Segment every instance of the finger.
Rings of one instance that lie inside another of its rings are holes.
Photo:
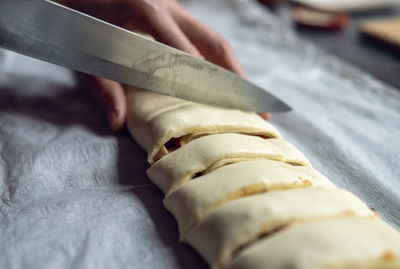
[[[126,120],[127,108],[125,95],[121,84],[117,82],[102,78],[90,75],[86,75],[87,78],[91,85],[91,90],[95,98],[101,105],[105,110],[110,128],[114,131],[117,131],[123,128]]]
[[[153,13],[147,14],[150,26],[150,33],[156,40],[186,52],[193,55],[197,57],[204,58],[198,50],[183,32],[174,20],[168,13],[164,12],[165,13],[154,14],[154,10]]]
[[[228,42],[215,32],[194,18],[178,4],[175,4],[171,10],[172,15],[175,20],[184,33],[206,59],[231,71],[243,77],[246,77],[245,73],[234,54],[233,50]]]
[[[262,118],[266,120],[269,120],[270,116],[270,114],[268,113],[258,113],[258,115]]]

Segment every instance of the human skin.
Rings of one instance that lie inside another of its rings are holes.
[[[151,35],[158,41],[166,44],[191,54],[199,58],[203,58],[229,70],[245,78],[246,76],[242,68],[238,62],[229,43],[222,37],[199,21],[194,18],[175,0],[57,0],[57,2],[64,5],[122,27]],[[127,110],[126,100],[122,85],[117,82],[95,76],[87,75],[86,76],[91,86],[91,90],[96,100],[102,105],[105,110],[110,127],[113,131],[117,131],[121,129],[125,126]],[[262,118],[267,115],[261,114]]]

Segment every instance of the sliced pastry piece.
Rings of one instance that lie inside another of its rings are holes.
[[[288,142],[281,140],[280,142],[282,150],[269,141],[274,139],[264,139],[260,137],[240,134],[229,134],[220,134],[204,136],[192,141],[166,156],[155,163],[147,170],[147,174],[152,181],[167,195],[178,188],[184,183],[196,175],[208,173],[226,164],[253,159],[269,159],[286,162],[288,153],[290,163],[295,163],[301,165],[309,165],[308,160],[298,151],[293,147],[287,146]],[[289,147],[292,149],[287,153]],[[297,161],[293,158],[297,156]]]
[[[321,186],[331,188],[335,187],[327,178],[311,167],[295,166],[280,162],[268,160],[253,160],[249,161],[240,162],[224,166],[208,174],[199,177],[184,184],[165,198],[163,202],[165,206],[174,216],[177,220],[181,236],[197,222],[216,208],[231,200],[250,195],[274,190]]]
[[[285,157],[285,162],[291,164],[296,165],[309,166],[310,164],[309,162],[300,151],[291,144],[284,140],[280,139],[269,139],[268,141],[277,148],[284,153]]]
[[[234,252],[245,245],[257,240],[261,236],[272,232],[298,221],[309,221],[327,218],[351,216],[359,216],[377,218],[376,214],[358,198],[349,192],[335,188],[315,187],[317,188],[304,188],[291,190],[273,191],[267,193],[250,196],[232,201],[218,208],[203,219],[184,235],[184,239],[192,245],[204,258],[210,264],[215,268],[222,268]]]
[[[226,133],[241,133],[259,136],[266,138],[281,138],[279,132],[270,124],[255,113],[237,110],[220,108],[199,104],[130,87],[126,87],[127,100],[128,106],[127,125],[130,132],[135,139],[148,153],[148,159],[151,164],[155,161],[184,144],[198,137],[209,134]]]
[[[241,269],[245,268],[258,269],[272,268],[277,269],[320,269],[324,268],[335,269],[390,269],[400,269],[400,233],[379,219],[357,218],[342,218],[316,221],[296,224],[269,236],[263,238],[239,252],[226,268],[231,269]]]

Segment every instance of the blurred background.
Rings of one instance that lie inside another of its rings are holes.
[[[383,81],[395,87],[400,90],[400,0],[295,0],[291,1],[279,0],[259,0],[259,2],[286,23],[291,25],[301,37],[311,41],[321,48],[357,66]]]

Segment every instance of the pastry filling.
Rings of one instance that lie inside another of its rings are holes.
[[[181,147],[181,143],[182,137],[177,137],[179,138],[171,138],[164,146],[168,153],[174,151],[180,147]]]
[[[160,159],[166,155],[174,151],[193,140],[210,134],[206,133],[202,133],[204,134],[189,134],[178,137],[174,137],[172,138],[164,144],[154,158],[154,162],[158,161]],[[272,138],[274,138],[270,136],[260,135],[247,134],[245,133],[239,133],[242,134],[256,136],[258,136],[265,139]],[[292,164],[295,165],[299,165],[297,164]]]
[[[176,150],[181,147],[182,143],[181,144],[182,138],[183,137],[180,137],[176,138],[171,138],[168,142],[164,144],[159,151],[155,156],[153,161],[155,162],[159,160],[166,155]]]

